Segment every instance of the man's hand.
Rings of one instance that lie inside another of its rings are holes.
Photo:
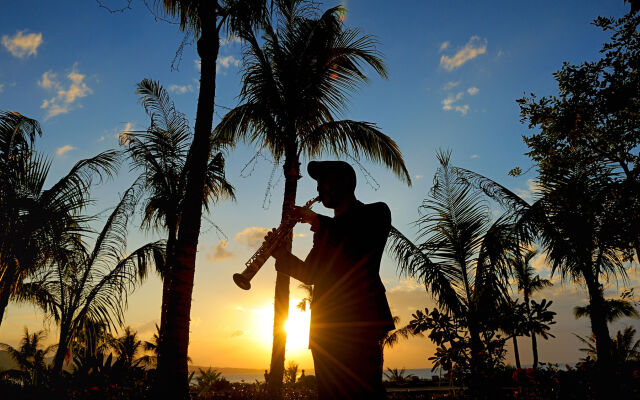
[[[318,218],[317,214],[311,210],[303,207],[294,206],[292,210],[292,214],[294,218],[301,222],[311,224],[313,225],[317,220]]]
[[[283,246],[279,245],[273,250],[273,251],[271,255],[272,256],[277,260],[279,258],[283,256],[285,256],[289,253]],[[273,240],[275,234],[276,228],[271,229],[264,238],[267,241]]]

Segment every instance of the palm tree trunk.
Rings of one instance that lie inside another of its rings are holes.
[[[194,278],[196,255],[200,230],[206,170],[212,144],[212,129],[215,93],[216,63],[219,47],[219,33],[216,26],[217,18],[217,1],[200,2],[199,16],[201,23],[201,34],[196,46],[201,60],[201,77],[193,141],[188,154],[185,197],[182,207],[176,246],[176,262],[170,273],[170,288],[166,314],[166,326],[161,334],[163,346],[159,355],[157,375],[158,379],[156,388],[167,398],[178,399],[185,399],[189,398],[188,385],[188,356],[190,313]]]
[[[515,358],[516,368],[520,369],[521,367],[521,365],[519,356],[519,352],[517,338],[514,334],[513,338],[513,342],[514,354]]]
[[[286,343],[286,332],[284,328],[286,322],[288,318],[289,304],[289,294],[290,279],[288,275],[277,273],[274,300],[274,315],[273,338],[268,387],[269,397],[272,399],[278,399],[282,398],[282,385],[283,381]],[[285,158],[284,170],[285,180],[285,190],[282,211],[281,222],[286,219],[290,211],[295,204],[300,165],[297,155],[295,151],[289,151]],[[285,239],[284,247],[291,252],[292,246],[292,234]]]
[[[531,332],[531,338],[533,357],[533,368],[536,369],[538,365],[539,361],[538,357],[537,340],[536,336],[534,332]]]
[[[1,287],[0,285],[0,327],[2,323],[5,310],[7,308],[10,296],[10,290],[2,285]]]
[[[58,345],[53,361],[53,365],[52,376],[59,376],[62,372],[63,364],[68,347],[68,332],[69,328],[65,325],[60,324],[60,333]]]
[[[169,231],[166,247],[166,253],[165,270],[162,277],[162,300],[161,307],[160,330],[161,333],[164,326],[166,328],[166,318],[171,286],[171,272],[175,264],[175,248],[177,239],[176,235],[177,229],[177,224],[171,219],[168,221]],[[162,336],[160,336],[158,342],[158,348],[161,347],[161,340]],[[161,348],[157,350],[160,352]]]
[[[536,369],[538,365],[539,361],[538,356],[537,341],[535,332],[532,330],[530,331],[532,347],[533,361],[533,368]],[[528,317],[531,317],[529,291],[525,288],[524,293],[525,308]]]
[[[597,361],[602,369],[609,370],[612,365],[611,340],[606,319],[606,306],[601,287],[595,279],[585,279],[587,282],[587,286],[589,294],[589,302],[591,311],[590,315],[592,331],[596,341]]]

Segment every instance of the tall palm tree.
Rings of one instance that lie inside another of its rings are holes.
[[[169,297],[171,269],[175,264],[175,250],[180,219],[180,211],[185,198],[187,182],[186,172],[187,153],[193,136],[187,120],[184,115],[177,111],[166,90],[156,81],[144,79],[137,86],[136,93],[142,96],[140,100],[152,122],[146,131],[136,132],[126,132],[120,138],[121,144],[126,146],[126,152],[131,160],[133,169],[141,171],[141,177],[144,181],[146,195],[143,202],[143,212],[142,227],[146,229],[160,228],[167,231],[166,262],[162,269],[158,270],[163,282],[161,317],[161,328],[166,322],[166,315]],[[212,201],[227,197],[234,199],[233,188],[225,178],[224,170],[225,160],[217,142],[212,148],[206,172],[205,190],[202,205],[207,212]]]
[[[542,278],[536,274],[534,269],[530,264],[531,260],[539,253],[534,249],[528,249],[522,256],[516,255],[509,260],[517,283],[518,290],[523,292],[525,310],[527,315],[531,315],[530,298],[532,294],[536,292],[552,285],[550,280]],[[535,333],[531,331],[531,337],[533,356],[533,369],[537,368],[538,364],[538,358],[537,341]]]
[[[421,244],[415,244],[395,229],[391,230],[389,249],[392,255],[397,261],[401,273],[417,278],[433,296],[439,307],[468,330],[470,341],[470,360],[472,375],[472,384],[477,387],[482,355],[486,350],[481,337],[483,331],[491,328],[486,326],[491,317],[491,310],[495,310],[501,291],[507,280],[508,264],[507,259],[509,251],[513,246],[512,237],[508,234],[512,229],[508,216],[504,215],[494,221],[490,209],[483,200],[481,193],[456,173],[456,169],[450,163],[450,152],[439,152],[437,156],[440,163],[429,198],[425,199],[421,206],[421,217],[415,222],[420,228],[418,239],[425,239]]]
[[[329,9],[316,19],[305,2],[298,0],[277,2],[276,16],[266,18],[262,27],[266,35],[259,41],[255,30],[241,30],[240,35],[247,43],[244,56],[243,85],[240,96],[241,104],[226,114],[216,129],[217,135],[232,143],[243,140],[270,151],[276,162],[283,162],[284,194],[281,217],[283,222],[295,204],[301,157],[312,158],[323,154],[364,156],[388,167],[403,180],[410,184],[410,178],[396,143],[371,123],[351,120],[336,120],[334,115],[345,110],[347,97],[360,84],[368,80],[362,69],[367,64],[379,75],[386,77],[385,67],[375,48],[375,41],[369,36],[361,35],[358,30],[345,28],[338,17],[344,10],[339,7]],[[270,370],[269,389],[272,396],[278,396],[282,385],[286,339],[284,326],[288,316],[289,292],[289,276],[278,273],[275,286],[273,343]],[[283,245],[291,250],[292,240],[289,236]]]
[[[215,92],[216,66],[221,32],[231,33],[238,30],[240,26],[257,21],[266,10],[266,0],[155,0],[156,4],[163,8],[167,15],[179,18],[180,30],[190,32],[197,40],[197,50],[201,63],[201,74],[193,141],[187,157],[185,199],[180,209],[180,219],[175,251],[176,263],[171,272],[171,288],[167,305],[167,328],[163,327],[163,336],[167,345],[161,352],[158,367],[158,390],[175,398],[188,398],[188,370],[187,359],[191,302],[197,248],[200,230],[207,168],[212,146],[212,132]]]
[[[56,346],[52,345],[45,348],[41,348],[41,343],[46,337],[46,332],[42,330],[31,334],[26,326],[24,329],[24,335],[19,344],[18,349],[4,343],[0,343],[0,348],[8,352],[10,356],[18,366],[19,370],[13,370],[3,371],[1,375],[21,380],[23,383],[35,386],[41,383],[43,379],[47,376],[47,366],[45,360],[47,356]]]
[[[614,361],[621,363],[628,361],[640,359],[640,339],[635,339],[636,329],[632,326],[628,326],[622,331],[618,331],[616,335],[612,340],[613,345],[612,348],[613,353],[612,354]],[[590,359],[597,360],[598,354],[596,343],[596,340],[593,334],[588,337],[584,337],[574,334],[587,347],[579,350],[585,352]]]
[[[84,232],[86,220],[79,214],[87,203],[89,188],[96,177],[100,179],[111,176],[116,170],[118,156],[116,151],[106,151],[92,158],[78,161],[70,172],[48,189],[44,189],[51,163],[43,156],[32,150],[32,142],[40,131],[38,122],[14,112],[2,112],[0,119],[0,323],[9,300],[22,301],[34,301],[47,312],[50,301],[37,276],[52,258],[59,245],[58,239],[72,233]]]
[[[105,323],[110,330],[123,325],[123,316],[128,293],[135,288],[136,283],[145,277],[148,269],[153,264],[163,264],[165,243],[161,241],[146,244],[127,254],[126,242],[127,226],[142,189],[141,184],[137,181],[123,194],[122,198],[108,217],[104,226],[97,235],[92,249],[88,248],[82,238],[76,235],[67,238],[66,247],[58,252],[47,276],[45,286],[47,291],[54,300],[52,306],[53,311],[52,315],[59,328],[59,338],[58,347],[54,358],[53,373],[58,374],[62,371],[63,363],[73,340],[84,328],[86,324],[98,321]]]

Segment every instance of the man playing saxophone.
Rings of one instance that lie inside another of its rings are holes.
[[[364,204],[355,198],[356,176],[354,170],[348,163],[341,161],[309,162],[307,170],[310,176],[316,180],[319,197],[324,206],[334,210],[334,217],[323,216],[303,207],[295,207],[292,211],[301,222],[310,224],[313,232],[313,246],[304,262],[282,247],[276,248],[272,255],[278,260],[278,272],[284,273],[307,284],[314,285],[311,307],[311,320],[309,344],[313,356],[320,400],[329,399],[383,398],[382,373],[383,362],[381,341],[394,325],[379,272],[381,258],[391,226],[390,210],[385,203]]]

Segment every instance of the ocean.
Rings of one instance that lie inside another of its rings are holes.
[[[264,371],[260,372],[234,373],[225,373],[223,370],[222,374],[224,378],[231,382],[236,382],[255,383],[257,379],[260,383],[264,381]],[[430,379],[434,375],[438,376],[438,370],[432,373],[430,369],[406,369],[404,373],[405,376],[413,375],[421,379]],[[313,375],[315,370],[311,369],[312,370],[305,370],[305,375]],[[197,371],[195,376],[194,374],[194,380],[198,374]],[[386,379],[383,375],[383,380],[387,380]]]

